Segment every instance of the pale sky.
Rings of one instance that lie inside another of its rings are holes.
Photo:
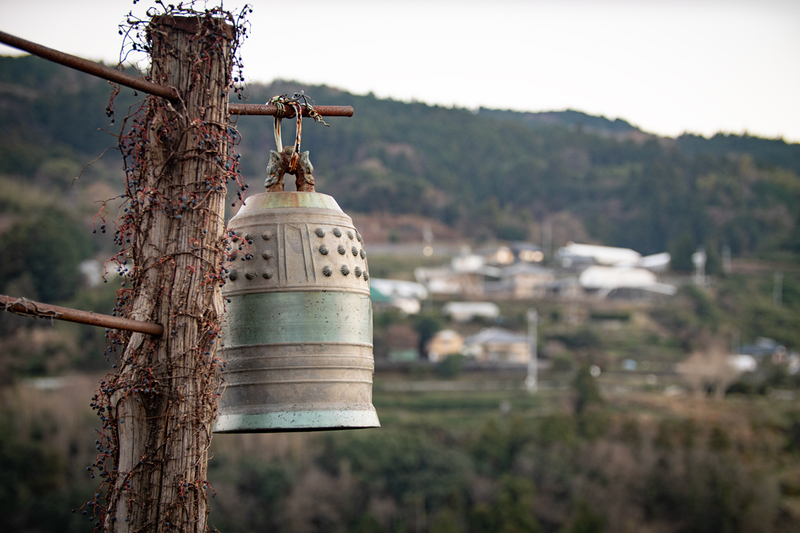
[[[496,0],[491,2],[470,0],[304,0],[296,2],[252,1],[251,36],[241,49],[248,82],[268,82],[276,78],[333,86],[359,94],[371,92],[380,97],[470,108],[482,107],[536,111],[573,109],[628,121],[648,132],[674,137],[686,131],[710,136],[717,132],[743,133],[800,142],[800,0]],[[0,0],[0,30],[65,52],[109,63],[118,61],[121,40],[117,28],[131,9],[142,15],[153,0],[141,0],[136,6],[129,0]],[[231,0],[224,5],[234,12],[245,3]],[[19,54],[16,50],[0,45],[0,55]]]

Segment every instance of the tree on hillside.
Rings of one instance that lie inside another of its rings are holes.
[[[17,291],[11,290],[15,284],[22,292],[15,295],[51,303],[70,298],[80,285],[81,280],[78,268],[79,263],[91,255],[92,247],[84,229],[77,224],[70,215],[59,209],[52,208],[35,213],[22,219],[0,236],[0,289],[5,293],[12,293]]]
[[[684,232],[679,238],[671,242],[668,249],[670,254],[670,266],[673,271],[680,272],[690,272],[694,271],[694,265],[692,261],[692,255],[696,250],[696,245],[694,240],[688,232]]]
[[[574,407],[575,413],[579,415],[585,412],[591,405],[601,405],[603,401],[600,391],[595,378],[591,375],[590,365],[582,365],[578,371],[573,381],[573,388],[575,392],[575,400]]]
[[[697,397],[704,397],[709,390],[713,390],[716,399],[722,399],[728,386],[735,381],[739,373],[729,362],[729,353],[723,341],[713,340],[704,349],[693,352],[687,359],[677,365],[677,371],[690,386]]]

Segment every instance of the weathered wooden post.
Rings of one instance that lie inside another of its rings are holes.
[[[93,402],[104,420],[100,459],[94,469],[104,477],[105,501],[96,504],[105,510],[105,531],[206,532],[207,504],[207,454],[217,403],[218,386],[217,341],[224,309],[220,291],[226,253],[224,209],[226,182],[237,174],[227,107],[233,61],[231,47],[237,28],[208,12],[192,17],[158,16],[147,25],[147,41],[152,60],[151,81],[178,89],[179,101],[148,96],[144,113],[134,118],[128,134],[120,139],[126,170],[126,208],[115,235],[133,266],[127,288],[120,292],[117,313],[137,320],[159,323],[165,328],[161,338],[121,332],[118,343],[124,346],[117,371],[106,378]]]

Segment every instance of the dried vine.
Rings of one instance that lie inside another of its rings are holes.
[[[246,187],[240,175],[239,157],[233,148],[240,142],[238,133],[228,120],[226,103],[230,89],[241,97],[241,58],[237,56],[238,44],[247,36],[246,7],[236,15],[219,8],[195,9],[195,3],[167,5],[159,1],[144,21],[129,15],[126,26],[120,28],[130,50],[147,52],[154,59],[147,77],[156,83],[173,84],[183,93],[179,103],[150,96],[124,120],[119,139],[125,174],[124,200],[113,236],[120,250],[109,262],[124,277],[117,295],[114,315],[163,324],[165,332],[161,339],[107,329],[107,356],[115,360],[114,369],[102,382],[91,403],[101,419],[102,429],[96,443],[98,460],[87,469],[102,481],[92,500],[81,509],[95,524],[96,531],[187,531],[205,527],[208,485],[205,475],[211,423],[216,415],[220,370],[224,362],[216,356],[224,307],[220,293],[231,256],[231,237],[225,232],[224,205],[229,181],[236,186],[238,200],[242,202]],[[114,91],[107,111],[113,116]],[[101,231],[107,230],[100,210]]]

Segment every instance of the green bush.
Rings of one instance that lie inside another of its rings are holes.
[[[12,282],[26,276],[30,277],[35,294],[13,295],[42,300],[48,303],[64,300],[74,294],[81,281],[81,275],[78,269],[79,263],[91,255],[92,245],[84,230],[67,214],[56,208],[36,213],[14,225],[0,237],[0,286],[4,290]]]
[[[436,373],[438,377],[447,379],[448,378],[453,378],[461,374],[465,356],[458,354],[452,354],[454,355],[449,355],[443,360],[436,365]]]
[[[568,372],[572,371],[573,367],[573,360],[571,356],[565,355],[561,355],[553,357],[552,362],[551,370],[554,372]]]

